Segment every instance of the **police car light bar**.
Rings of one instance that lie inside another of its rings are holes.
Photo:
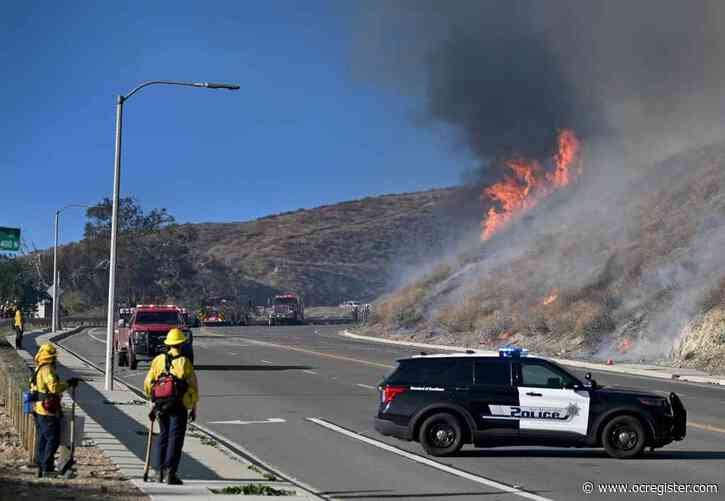
[[[503,347],[499,348],[499,356],[506,358],[515,358],[524,357],[528,355],[528,350],[526,349],[508,345]]]

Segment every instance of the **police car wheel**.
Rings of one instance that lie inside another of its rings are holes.
[[[608,454],[615,458],[623,459],[635,457],[641,454],[645,446],[645,431],[641,423],[637,418],[630,416],[620,416],[612,419],[605,427],[603,431],[602,440],[605,449]]]
[[[463,444],[463,430],[458,418],[448,413],[437,413],[427,418],[423,423],[420,429],[419,436],[419,441],[423,447],[430,455],[437,456],[445,456],[454,454],[460,450]]]

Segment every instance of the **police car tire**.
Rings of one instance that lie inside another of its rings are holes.
[[[448,456],[457,453],[463,445],[463,429],[459,419],[455,416],[446,412],[434,414],[425,419],[420,428],[419,435],[419,441],[428,454],[435,456]],[[432,435],[438,432],[450,434],[445,440],[445,445],[437,444]]]
[[[620,459],[626,459],[636,457],[642,454],[645,447],[646,436],[644,427],[637,417],[629,416],[618,416],[610,420],[605,426],[602,433],[602,442],[606,452],[612,457]],[[615,436],[620,430],[630,434],[634,433],[636,436],[636,441],[628,444],[624,447],[618,443]]]

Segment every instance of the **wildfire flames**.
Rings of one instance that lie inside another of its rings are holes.
[[[542,200],[557,190],[568,185],[582,173],[580,158],[580,141],[572,130],[564,129],[558,133],[557,150],[553,157],[554,170],[548,171],[536,160],[514,158],[507,161],[506,165],[513,173],[502,180],[484,189],[484,195],[499,206],[499,210],[495,207],[491,207],[482,223],[482,241],[488,240],[498,231],[508,225],[513,219],[534,207]]]
[[[558,298],[558,291],[555,289],[549,293],[549,295],[543,300],[542,304],[546,306],[551,304],[557,300]]]
[[[624,354],[630,350],[632,348],[633,344],[631,340],[624,338],[618,345],[617,349],[620,354]]]

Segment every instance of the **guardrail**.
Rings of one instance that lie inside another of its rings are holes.
[[[0,337],[0,395],[5,403],[5,408],[16,430],[20,436],[23,446],[29,453],[29,459],[31,463],[35,461],[36,437],[34,420],[32,415],[23,414],[23,401],[22,394],[27,388],[29,379],[32,373],[24,360],[4,337]]]

